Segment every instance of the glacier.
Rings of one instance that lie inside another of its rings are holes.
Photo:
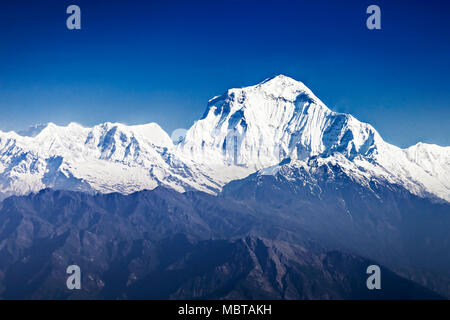
[[[180,192],[195,190],[216,194],[230,181],[243,178],[258,171],[263,174],[267,168],[277,168],[279,164],[308,167],[311,160],[327,163],[337,163],[364,185],[374,179],[402,186],[415,195],[450,202],[450,148],[422,143],[403,149],[386,142],[370,124],[359,121],[351,115],[332,111],[302,83],[284,75],[279,75],[251,87],[229,89],[223,94],[211,99],[202,118],[194,123],[181,140],[174,143],[170,137],[158,124],[130,125],[108,122],[88,128],[72,122],[66,126],[58,126],[54,124],[37,125],[24,132],[0,132],[0,192],[3,197],[26,194],[47,188],[106,193],[116,192],[128,194],[136,191],[164,186]]]

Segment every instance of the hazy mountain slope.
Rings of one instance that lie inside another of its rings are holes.
[[[450,205],[431,201],[412,194],[402,186],[388,183],[384,180],[360,173],[351,161],[343,159],[336,160],[332,157],[327,159],[317,158],[306,161],[294,161],[282,165],[274,175],[267,175],[260,172],[251,175],[245,179],[233,181],[224,187],[221,197],[245,202],[255,209],[269,212],[280,221],[285,221],[295,230],[308,230],[308,235],[323,245],[345,249],[363,256],[373,258],[397,270],[433,271],[436,276],[444,276],[446,284],[442,289],[449,294],[450,275],[449,271],[450,255],[446,254],[450,245],[450,237],[448,231],[450,227]]]
[[[131,298],[184,299],[334,299],[439,299],[439,296],[410,281],[403,279],[389,270],[383,267],[384,283],[383,292],[369,291],[365,284],[367,277],[364,271],[372,262],[362,258],[336,251],[324,252],[313,251],[287,243],[252,237],[248,237],[232,241],[209,240],[191,244],[178,237],[175,248],[184,247],[182,255],[175,251],[170,262],[151,272],[143,280],[131,285],[126,295]],[[173,243],[167,248],[164,242],[164,249],[169,249]]]
[[[128,196],[116,194],[94,196],[77,192],[45,190],[35,195],[7,198],[0,209],[0,298],[12,299],[121,298],[154,299],[232,298],[311,299],[436,299],[440,296],[391,272],[386,268],[382,268],[382,292],[372,292],[365,287],[367,266],[376,262],[340,251],[331,251],[309,240],[301,241],[301,234],[289,241],[276,240],[281,236],[290,238],[289,230],[273,232],[284,229],[283,223],[276,223],[279,217],[261,212],[257,215],[248,213],[241,204],[202,193],[181,194],[164,188],[158,188],[152,191],[143,191]],[[71,264],[78,264],[82,271],[82,291],[70,291],[66,289],[66,267]],[[259,236],[272,233],[272,239]],[[266,220],[272,216],[271,223]]]

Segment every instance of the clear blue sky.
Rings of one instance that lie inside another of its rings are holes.
[[[408,0],[275,1],[219,0],[197,1],[118,1],[70,0],[46,1],[1,0],[0,8],[0,130],[24,129],[31,124],[50,122],[65,124],[74,121],[88,126],[106,121],[116,121],[132,124],[156,121],[169,133],[176,128],[187,128],[203,114],[208,99],[230,88],[255,84],[269,77],[282,73],[304,82],[332,109],[352,114],[361,120],[372,123],[386,140],[403,147],[421,141],[450,146],[450,1]],[[82,13],[82,31],[69,31],[66,27],[66,7],[71,4],[80,5]],[[371,31],[366,28],[366,7],[371,4],[379,4],[382,14],[382,30]]]

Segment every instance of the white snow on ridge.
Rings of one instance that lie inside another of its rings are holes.
[[[87,128],[75,123],[64,126],[51,124],[35,126],[26,132],[0,132],[0,193],[4,196],[34,192],[47,187],[74,190],[129,193],[162,185],[172,188],[178,191],[197,190],[214,193],[231,180],[243,178],[260,169],[275,165],[288,157],[293,165],[299,161],[303,163],[312,157],[337,162],[350,168],[350,173],[362,179],[374,177],[401,185],[415,194],[425,197],[436,197],[450,201],[450,147],[442,147],[420,143],[407,149],[401,149],[385,142],[371,125],[359,121],[350,115],[332,111],[302,83],[288,77],[280,75],[254,86],[228,90],[225,94],[211,98],[204,116],[189,129],[183,142],[174,145],[168,134],[155,123],[128,126],[124,124],[108,122]]]
[[[159,185],[164,185],[179,191],[194,189],[209,192],[219,189],[217,184],[199,170],[197,165],[188,159],[184,159],[169,152],[173,147],[172,141],[165,131],[153,123],[135,126],[129,126],[117,123],[104,123],[88,129],[73,122],[64,127],[49,123],[34,137],[22,136],[14,132],[0,133],[0,192],[5,196],[35,192],[47,187],[73,190],[128,193],[145,189],[152,189]]]
[[[226,94],[211,101],[208,107],[209,109],[204,118],[196,122],[187,133],[186,138],[180,148],[191,157],[203,162],[215,162],[222,157],[225,163],[233,162],[258,169],[273,164],[287,156],[297,159],[302,159],[327,152],[341,151],[350,154],[366,152],[376,143],[383,140],[371,125],[360,122],[350,115],[337,113],[330,110],[303,84],[285,76],[278,76],[261,84],[241,89],[229,89]]]

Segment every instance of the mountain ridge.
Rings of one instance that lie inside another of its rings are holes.
[[[162,187],[126,195],[120,193],[91,195],[83,192],[43,190],[36,194],[9,197],[0,204],[0,297],[4,299],[244,299],[443,299],[449,292],[427,282],[428,288],[394,273],[390,267],[371,258],[340,248],[332,248],[319,242],[317,237],[301,226],[302,216],[275,210],[271,205],[264,210],[229,198],[216,197],[199,191],[181,193]],[[65,285],[67,278],[66,267],[75,263],[83,270],[82,290],[67,290]],[[366,268],[373,264],[380,265],[382,274],[382,290],[366,290]],[[436,289],[443,292],[437,295]]]
[[[359,173],[382,178],[391,183],[399,183],[416,195],[450,201],[450,148],[420,143],[405,149],[387,143],[371,125],[359,121],[351,115],[332,111],[304,84],[284,75],[279,75],[249,87],[229,89],[223,94],[210,99],[203,117],[194,123],[180,143],[174,143],[166,132],[156,123],[129,126],[124,124],[107,122],[88,128],[73,122],[66,126],[58,126],[52,123],[34,126],[27,132],[0,132],[0,192],[4,196],[34,192],[47,187],[72,190],[131,193],[140,190],[154,188],[159,185],[170,187],[180,192],[196,190],[217,194],[226,183],[237,179],[241,179],[261,169],[276,166],[287,159],[305,161],[315,156],[334,161],[349,160]]]

